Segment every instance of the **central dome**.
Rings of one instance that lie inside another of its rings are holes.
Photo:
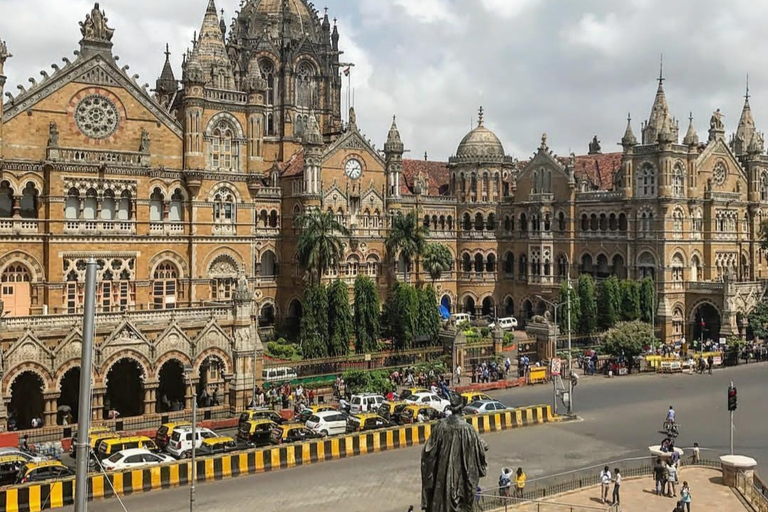
[[[305,36],[309,36],[311,40],[317,39],[319,28],[319,22],[318,13],[303,0],[250,0],[241,10],[239,17],[240,22],[246,26],[245,33],[252,37],[260,37],[265,31],[273,37],[277,37],[282,29],[284,16],[286,22],[285,35],[292,39],[300,40]]]
[[[501,142],[497,136],[483,125],[481,120],[478,126],[470,132],[463,138],[456,151],[456,156],[465,158],[478,157],[503,157],[505,154],[503,146]]]

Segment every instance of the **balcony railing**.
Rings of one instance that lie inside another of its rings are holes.
[[[245,104],[247,101],[247,93],[233,91],[213,89],[205,89],[205,93],[204,96],[206,100],[233,103]]]
[[[31,234],[38,233],[38,220],[34,219],[4,219],[0,221],[0,234]]]
[[[96,220],[68,220],[65,224],[65,232],[76,234],[116,233],[125,234],[132,234],[136,232],[135,221],[118,221]]]
[[[58,161],[91,164],[115,164],[133,166],[142,166],[146,167],[150,165],[150,157],[149,153],[125,151],[86,149],[62,148],[47,148],[47,155],[50,160]]]
[[[182,235],[184,234],[184,222],[150,222],[150,233],[155,234]]]

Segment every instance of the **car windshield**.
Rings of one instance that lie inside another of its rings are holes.
[[[123,458],[123,454],[119,452],[118,452],[109,457],[107,460],[113,463],[117,463],[118,462]]]
[[[469,407],[477,408],[479,409],[480,407],[481,409],[484,404],[484,402],[480,401],[475,401],[471,403],[470,402]]]
[[[216,433],[212,431],[204,431],[202,432],[202,436],[204,439],[208,439],[218,437]]]
[[[180,431],[175,431],[172,436],[171,439],[174,441],[179,441],[181,437],[181,435]]]
[[[313,415],[309,417],[308,421],[314,423],[318,423],[321,421],[319,416],[315,415]]]

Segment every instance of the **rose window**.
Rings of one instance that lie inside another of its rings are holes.
[[[118,110],[114,103],[105,97],[100,95],[91,95],[82,99],[78,104],[74,113],[74,118],[78,128],[82,133],[91,138],[96,139],[102,139],[110,136],[116,131],[119,121],[119,115]]]

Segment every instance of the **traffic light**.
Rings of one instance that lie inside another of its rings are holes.
[[[728,388],[728,411],[735,411],[737,408],[737,390],[734,386]]]

